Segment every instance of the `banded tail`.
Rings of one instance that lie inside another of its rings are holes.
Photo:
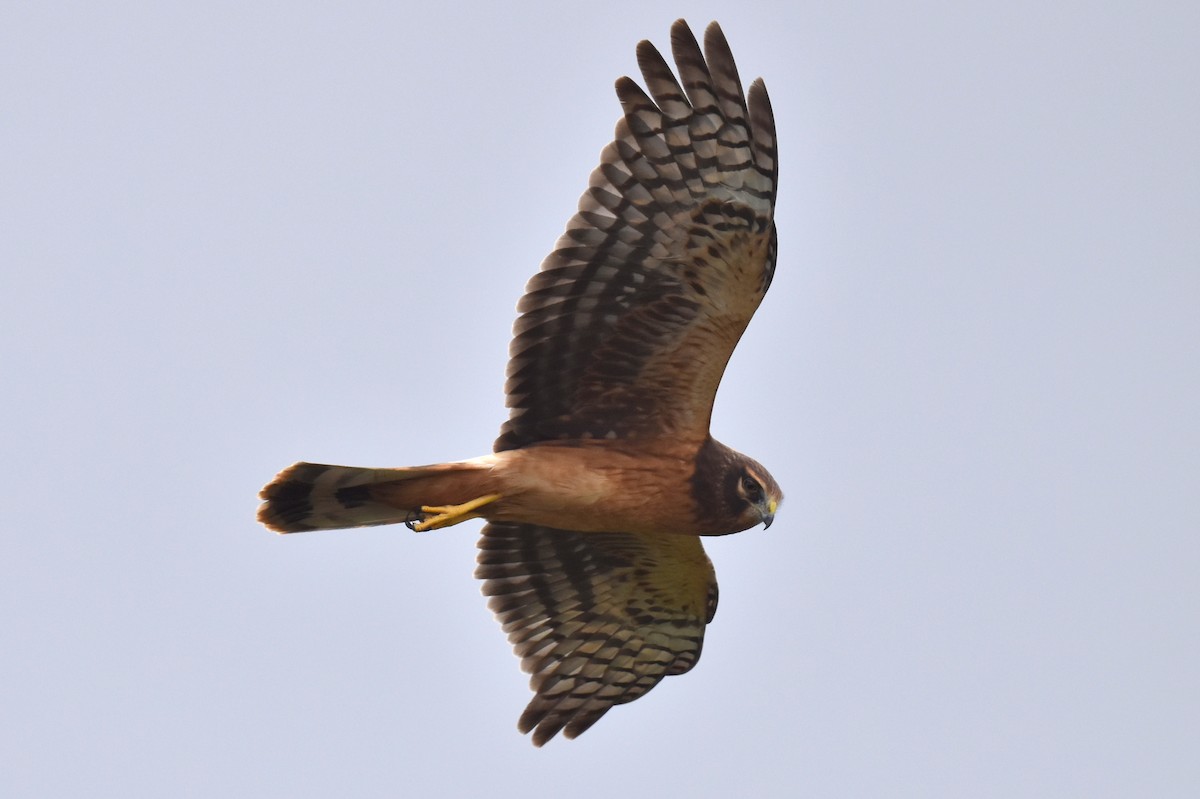
[[[425,518],[422,507],[464,502],[478,495],[491,465],[480,460],[404,468],[364,468],[299,462],[281,471],[259,494],[264,503],[258,509],[257,520],[277,533],[287,533],[411,522]]]

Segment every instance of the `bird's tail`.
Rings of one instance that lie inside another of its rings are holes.
[[[258,511],[257,520],[273,531],[287,533],[420,521],[424,516],[422,506],[453,504],[466,501],[482,492],[488,464],[465,461],[409,468],[364,468],[299,462],[281,471],[259,494],[264,501]]]

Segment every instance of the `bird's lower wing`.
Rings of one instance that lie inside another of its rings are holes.
[[[521,732],[533,732],[533,743],[540,746],[560,731],[572,739],[586,730],[614,705],[633,701],[654,687],[665,676],[687,672],[699,659],[706,624],[715,613],[717,594],[715,575],[698,537],[683,535],[648,536],[623,533],[581,533],[520,524],[490,524],[483,529],[476,576],[484,580],[483,591],[522,663],[522,668],[532,674],[531,687],[536,695],[518,721]]]

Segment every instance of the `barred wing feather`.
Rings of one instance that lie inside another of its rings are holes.
[[[672,27],[672,46],[680,81],[654,46],[643,40],[636,53],[649,95],[628,77],[615,84],[624,113],[563,236],[526,288],[511,344],[506,391],[510,415],[495,445],[497,451],[554,439],[663,437],[700,442],[707,434],[714,396],[728,359],[770,284],[775,262],[776,238],[773,214],[778,169],[773,115],[764,84],[756,79],[745,96],[729,47],[716,22],[707,27],[704,52],[682,19]]]

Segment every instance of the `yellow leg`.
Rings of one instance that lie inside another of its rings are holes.
[[[475,510],[500,498],[500,494],[488,494],[458,505],[436,506],[421,506],[421,512],[428,514],[435,514],[420,521],[411,524],[410,528],[417,532],[421,532],[450,526],[470,519],[477,518],[482,515]]]

